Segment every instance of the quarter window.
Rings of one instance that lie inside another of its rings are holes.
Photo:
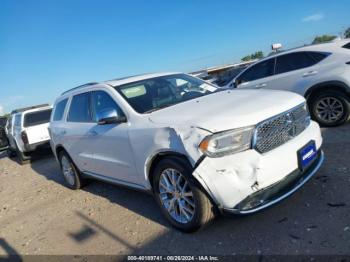
[[[309,56],[317,63],[321,61],[330,55],[331,55],[331,53],[321,52],[307,52],[308,57]]]
[[[108,109],[115,109],[118,113],[118,115],[124,115],[122,111],[116,103],[110,96],[110,95],[103,91],[96,91],[92,93],[92,99],[93,115],[93,119],[96,123],[98,121],[97,116],[102,112]]]
[[[297,53],[292,53],[284,55],[278,56],[276,62],[276,74],[279,74],[287,72],[304,68],[309,67],[314,65],[325,57],[320,54],[311,54],[314,52],[295,52]]]
[[[91,122],[92,120],[91,116],[90,103],[90,93],[84,93],[77,95],[73,96],[67,120],[70,122]]]
[[[269,59],[261,62],[253,66],[245,71],[238,79],[238,83],[240,84],[240,83],[252,81],[274,75],[274,64],[275,59],[273,58],[274,59]]]
[[[65,99],[57,103],[57,106],[56,104],[53,117],[53,121],[58,121],[62,120],[64,112],[68,99]]]
[[[16,114],[14,120],[14,126],[20,127],[21,125],[21,114]]]

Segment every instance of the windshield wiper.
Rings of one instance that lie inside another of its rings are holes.
[[[151,113],[160,109],[168,107],[172,105],[173,105],[175,104],[171,104],[169,105],[165,105],[154,108],[144,112],[145,113]]]
[[[213,93],[222,92],[222,91],[226,91],[228,89],[221,88],[216,89]]]

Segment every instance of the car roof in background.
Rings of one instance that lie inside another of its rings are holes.
[[[327,42],[317,44],[313,44],[301,46],[289,49],[283,50],[279,52],[273,53],[266,57],[266,58],[259,60],[260,61],[264,60],[264,59],[276,57],[280,55],[285,54],[292,53],[298,51],[322,51],[326,52],[331,49],[341,47],[346,44],[350,42],[350,39],[341,39],[343,40],[338,40]]]
[[[36,105],[22,108],[16,109],[11,111],[11,114],[14,114],[23,112],[35,109],[45,109],[50,108],[52,107],[48,104],[39,104],[41,105]]]
[[[297,52],[307,51],[324,52],[328,52],[343,46],[348,43],[350,43],[350,39],[342,39],[340,40],[336,40],[328,42],[323,43],[306,45],[289,49],[284,50],[274,53],[271,54],[263,58],[248,66],[247,68],[249,68],[259,63],[260,62],[267,60],[271,58],[277,57],[281,55]]]

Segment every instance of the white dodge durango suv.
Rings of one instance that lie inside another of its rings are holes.
[[[350,115],[350,39],[335,42],[312,45],[285,51],[261,60],[249,67],[237,76],[231,83],[231,87],[272,89],[292,91],[304,96],[307,100],[312,118],[324,126],[334,126],[342,124],[348,120]]]
[[[270,206],[287,197],[299,188],[315,174],[323,160],[323,154],[320,149],[322,141],[319,125],[311,120],[305,104],[305,99],[299,95],[282,91],[244,90],[222,90],[199,79],[182,73],[165,73],[137,76],[83,85],[65,92],[56,100],[50,124],[51,147],[59,162],[68,187],[76,190],[82,186],[86,178],[92,178],[145,191],[152,193],[166,218],[177,228],[184,231],[194,231],[211,220],[218,211],[239,214],[249,214]]]

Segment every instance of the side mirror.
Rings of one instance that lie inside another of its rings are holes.
[[[116,109],[112,108],[106,108],[98,113],[97,116],[97,123],[100,125],[110,124],[114,124],[126,122],[126,117],[124,116],[119,115]]]

